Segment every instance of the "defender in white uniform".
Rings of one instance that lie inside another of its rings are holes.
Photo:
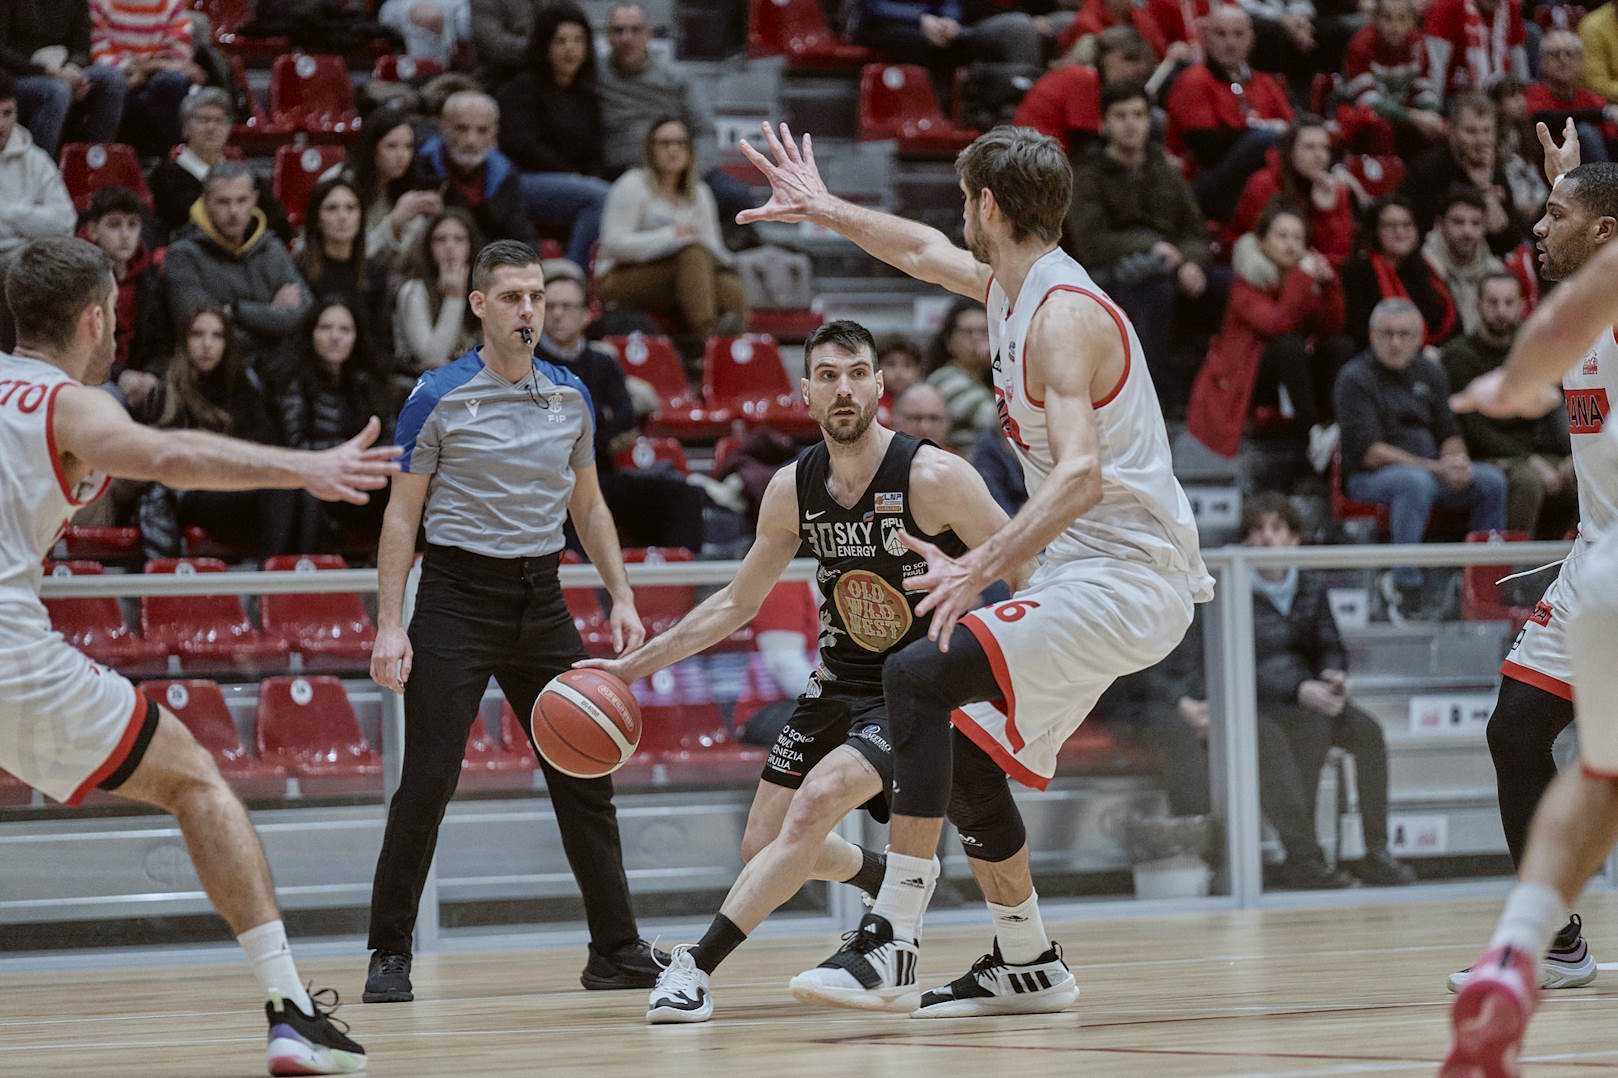
[[[1613,467],[1618,461],[1618,436],[1612,429],[1578,431],[1579,426],[1606,428],[1609,387],[1587,380],[1611,377],[1618,310],[1618,243],[1609,242],[1618,231],[1618,164],[1576,166],[1578,142],[1570,119],[1563,148],[1556,147],[1542,123],[1538,129],[1547,153],[1547,172],[1569,169],[1553,189],[1548,216],[1537,227],[1549,275],[1563,276],[1569,268],[1560,256],[1571,255],[1584,267],[1557,289],[1526,323],[1506,364],[1458,394],[1457,407],[1505,417],[1542,415],[1560,403],[1554,387],[1559,379],[1567,386],[1569,415],[1574,421],[1583,517],[1580,540],[1546,599],[1553,607],[1540,630],[1563,623],[1558,636],[1549,631],[1521,639],[1512,654],[1528,676],[1570,672],[1582,763],[1557,775],[1539,800],[1518,866],[1518,878],[1487,950],[1461,984],[1452,1011],[1453,1042],[1440,1075],[1515,1074],[1523,1037],[1545,979],[1545,954],[1571,906],[1618,841],[1618,611],[1618,529],[1613,528]],[[1561,701],[1560,693],[1541,689],[1541,703]]]
[[[921,1018],[1052,1011],[1069,1006],[1077,994],[1072,976],[1043,929],[1029,867],[1025,831],[1006,779],[1042,788],[1054,772],[1057,753],[1113,679],[1159,661],[1182,639],[1196,604],[1213,596],[1188,502],[1173,476],[1167,437],[1138,339],[1128,320],[1082,269],[1056,247],[1072,195],[1068,157],[1054,141],[1026,128],[997,128],[975,141],[956,161],[964,192],[966,252],[935,230],[831,197],[818,175],[809,137],[799,147],[785,126],[764,130],[774,161],[744,143],[744,152],[771,182],[771,201],[737,220],[815,220],[912,276],[987,302],[1000,421],[1021,462],[1031,498],[1021,511],[982,545],[957,560],[908,535],[904,542],[927,557],[928,571],[908,585],[930,593],[916,611],[933,615],[929,638],[903,647],[884,667],[884,691],[894,739],[893,822],[886,876],[874,907],[839,952],[791,982],[797,998],[851,1007],[886,998]],[[919,997],[898,991],[915,985],[918,921],[938,868],[932,858],[947,810],[996,922],[996,946],[957,981]],[[1028,587],[1005,602],[968,614],[982,588],[1011,565],[1043,553],[1043,564]]]
[[[52,797],[74,806],[96,786],[174,814],[204,887],[240,941],[265,992],[269,1034],[267,1065],[271,1074],[335,1074],[365,1069],[365,1051],[329,1020],[331,1006],[312,1001],[290,957],[267,863],[245,811],[221,778],[211,756],[173,715],[137,693],[124,677],[85,658],[53,630],[39,596],[43,562],[74,512],[103,493],[113,475],[192,489],[303,488],[320,497],[363,502],[397,470],[394,448],[367,449],[380,429],[375,420],[353,441],[317,454],[249,444],[201,432],[156,430],[136,425],[110,395],[93,387],[107,378],[114,354],[116,287],[111,265],[96,247],[75,238],[32,242],[18,254],[5,280],[5,292],[17,329],[16,355],[0,354],[0,767]]]
[[[1521,866],[1533,813],[1557,773],[1551,746],[1574,717],[1575,678],[1572,665],[1569,626],[1592,597],[1587,568],[1595,546],[1618,529],[1618,445],[1606,431],[1611,401],[1618,401],[1618,340],[1610,326],[1587,341],[1578,358],[1561,376],[1580,506],[1579,533],[1572,549],[1503,661],[1501,690],[1486,732],[1496,773],[1502,826],[1515,865]],[[1547,149],[1546,169],[1555,183],[1542,219],[1535,225],[1544,275],[1550,280],[1565,280],[1590,261],[1613,237],[1596,226],[1618,212],[1618,166],[1603,164],[1578,167],[1577,139],[1568,146]],[[1597,963],[1582,933],[1582,920],[1573,915],[1556,935],[1542,960],[1541,987],[1572,988],[1588,984],[1597,977]],[[1458,990],[1470,970],[1462,970],[1448,976],[1450,991]]]

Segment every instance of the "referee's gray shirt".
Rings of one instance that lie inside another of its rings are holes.
[[[485,365],[476,348],[448,364],[420,376],[403,408],[396,430],[396,444],[402,447],[401,468],[405,473],[430,476],[423,517],[427,542],[500,558],[533,557],[558,552],[564,546],[563,527],[578,468],[594,464],[594,409],[588,390],[572,372],[536,358],[529,376],[515,385]]]

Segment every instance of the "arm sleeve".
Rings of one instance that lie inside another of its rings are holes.
[[[636,421],[634,406],[628,390],[627,379],[615,360],[604,356],[595,356],[596,360],[602,365],[603,377],[597,380],[597,387],[604,398],[596,403],[595,415],[600,425],[596,440],[602,448],[619,435],[634,428]]]
[[[401,412],[395,431],[395,444],[403,448],[400,463],[403,472],[418,475],[436,473],[439,457],[442,428],[435,415],[439,398],[427,376],[418,379]]]
[[[295,384],[279,398],[279,417],[286,444],[290,447],[300,449],[311,448],[307,443],[307,428],[308,410],[307,403],[299,387]]]
[[[1278,297],[1273,298],[1255,289],[1243,289],[1246,299],[1237,310],[1238,315],[1264,337],[1273,338],[1296,330],[1315,304],[1312,278],[1300,270],[1295,269],[1288,271]]]
[[[508,28],[501,14],[505,5],[497,0],[470,0],[470,29],[474,52],[483,64],[504,69],[513,69],[520,65],[527,46],[526,36],[513,28]]]
[[[90,57],[92,62],[121,69],[127,66],[132,57],[128,54],[117,50],[113,45],[109,31],[105,6],[92,0],[89,6],[91,29]]]
[[[1449,406],[1450,384],[1444,369],[1440,364],[1427,360],[1424,362],[1427,376],[1432,385],[1437,401],[1435,416],[1437,441],[1441,444],[1449,438],[1462,436],[1456,416]]]
[[[573,169],[546,140],[547,125],[544,121],[544,111],[531,93],[527,92],[528,79],[520,78],[508,84],[496,94],[501,116],[522,119],[516,122],[501,123],[499,133],[499,147],[520,170],[531,172],[569,172]]]
[[[255,332],[267,335],[286,336],[296,332],[304,322],[313,304],[313,297],[307,284],[297,270],[284,248],[278,244],[265,240],[271,243],[264,258],[271,263],[270,272],[271,287],[276,290],[287,284],[297,284],[302,299],[296,308],[274,307],[269,301],[239,300],[236,304],[236,313],[238,322]]]
[[[43,161],[38,161],[31,199],[21,200],[6,209],[6,219],[18,235],[30,239],[72,234],[76,216],[73,204],[61,177],[55,167]],[[32,172],[36,167],[36,161],[29,160],[24,166]]]
[[[452,298],[443,298],[434,311],[432,292],[423,281],[412,279],[401,284],[397,297],[400,330],[412,364],[418,369],[441,365],[449,358],[458,332],[462,316],[461,306]]]
[[[600,233],[600,254],[612,260],[636,263],[650,262],[678,251],[684,243],[672,225],[653,229],[640,229],[639,224],[643,215],[644,203],[638,171],[633,170],[614,182],[605,200]]]
[[[1171,193],[1171,203],[1166,209],[1165,218],[1170,221],[1171,239],[1179,248],[1185,260],[1205,267],[1212,259],[1211,244],[1206,223],[1190,187],[1180,175],[1169,170],[1165,186]]]
[[[1362,470],[1365,455],[1371,446],[1383,440],[1383,433],[1379,416],[1370,389],[1355,376],[1355,368],[1349,366],[1340,374],[1334,390],[1334,404],[1340,427],[1343,459],[1346,471]]]
[[[574,470],[591,465],[595,462],[595,444],[596,414],[591,396],[581,383],[578,388],[584,399],[585,408],[580,432],[574,443],[570,457],[570,465]]]
[[[200,262],[200,254],[192,243],[184,242],[169,247],[164,263],[164,275],[172,325],[182,328],[190,312],[207,303],[211,298],[203,283],[204,276]]]
[[[1582,76],[1585,84],[1611,102],[1618,102],[1618,61],[1614,53],[1614,42],[1599,33],[1599,27],[1587,19],[1580,23],[1579,35],[1587,52]]]

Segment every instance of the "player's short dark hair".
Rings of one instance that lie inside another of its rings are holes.
[[[1451,185],[1444,194],[1439,206],[1438,218],[1442,220],[1455,205],[1464,205],[1474,209],[1481,213],[1487,213],[1487,205],[1482,193],[1475,187],[1469,184],[1456,183]]]
[[[110,185],[95,192],[85,213],[83,220],[87,223],[97,222],[111,214],[124,214],[141,217],[143,207],[138,195],[132,189],[119,185]]]
[[[1266,517],[1273,515],[1279,517],[1283,524],[1295,534],[1302,536],[1302,519],[1297,509],[1286,495],[1273,491],[1266,491],[1244,500],[1241,518],[1241,533],[1244,538],[1261,528]]]
[[[863,353],[867,356],[874,370],[877,364],[878,353],[875,339],[866,327],[851,320],[835,320],[824,323],[815,329],[804,344],[804,373],[806,378],[810,372],[811,358],[815,350],[824,345],[833,346],[849,354],[857,356]]]
[[[5,296],[15,324],[18,343],[63,347],[73,339],[79,318],[87,307],[104,303],[116,280],[112,262],[100,248],[80,238],[53,237],[30,242],[17,254],[5,277]]]
[[[1115,79],[1103,85],[1100,95],[1100,109],[1103,117],[1113,105],[1138,99],[1144,101],[1150,108],[1150,98],[1144,82],[1137,79]]]
[[[503,267],[523,268],[541,264],[541,259],[532,247],[519,241],[509,240],[500,240],[489,244],[480,251],[475,261],[470,283],[473,291],[485,292],[496,271]]]
[[[1029,127],[1001,125],[978,137],[956,157],[955,168],[969,195],[976,200],[986,188],[994,192],[996,202],[1012,224],[1011,240],[1021,243],[1030,233],[1049,243],[1060,239],[1072,196],[1072,171],[1066,151],[1053,139]]]
[[[1572,185],[1568,191],[1569,197],[1581,205],[1594,217],[1609,216],[1618,218],[1618,163],[1604,162],[1585,163],[1569,172],[1563,180],[1563,185]]]

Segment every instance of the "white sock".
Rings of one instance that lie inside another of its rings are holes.
[[[1003,906],[990,902],[985,902],[992,915],[1001,955],[1009,963],[1020,965],[1029,964],[1050,949],[1051,945],[1045,931],[1039,909],[1037,892],[1031,892],[1029,897],[1018,906]]]
[[[299,976],[288,944],[283,922],[278,919],[248,930],[237,938],[266,994],[274,990],[287,1002],[296,1006],[306,1015],[313,1013],[312,1005],[304,985]]]
[[[939,871],[937,859],[912,857],[889,851],[886,872],[872,911],[890,921],[895,939],[915,940],[928,892]]]
[[[1500,946],[1512,946],[1535,956],[1543,956],[1557,931],[1567,922],[1568,912],[1562,897],[1553,888],[1537,883],[1519,883],[1511,892],[1489,945],[1491,950]]]

